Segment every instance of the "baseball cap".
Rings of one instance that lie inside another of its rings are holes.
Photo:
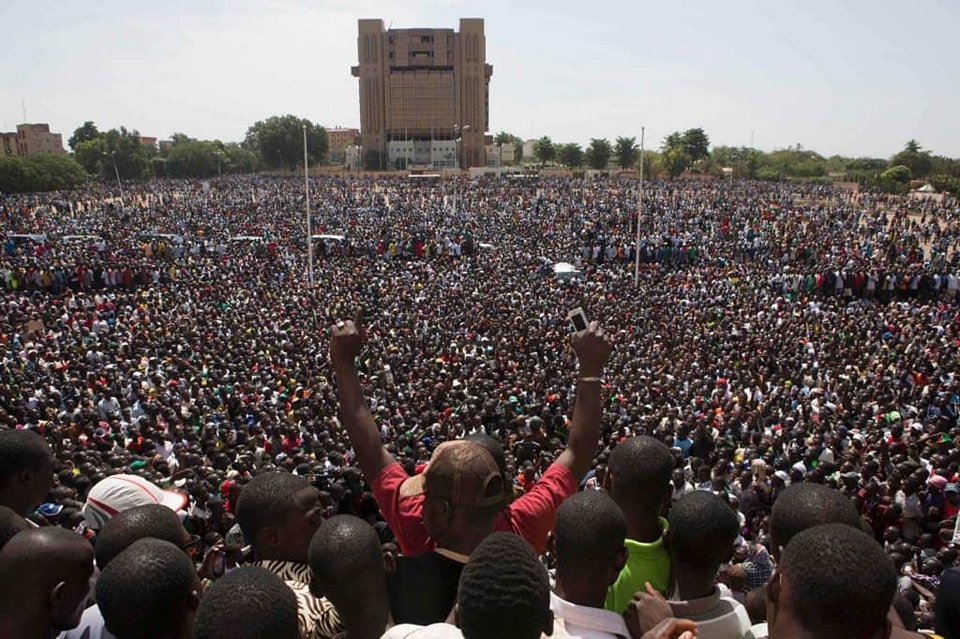
[[[405,498],[425,494],[425,484],[429,480],[432,490],[458,507],[479,508],[486,508],[505,505],[505,501],[502,476],[492,456],[484,447],[474,442],[463,440],[442,443],[434,452],[429,464],[423,473],[406,479],[400,487],[400,495]]]
[[[138,506],[153,504],[161,504],[176,512],[184,508],[188,497],[180,492],[163,490],[149,481],[136,475],[119,474],[110,476],[95,484],[90,491],[83,509],[84,519],[91,528],[99,529],[115,515]]]
[[[947,493],[951,492],[960,494],[960,490],[957,483],[947,483],[944,488],[944,492]]]

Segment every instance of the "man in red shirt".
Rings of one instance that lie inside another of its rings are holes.
[[[553,527],[556,510],[565,499],[577,492],[579,482],[590,468],[597,448],[602,414],[601,375],[612,351],[612,344],[595,321],[587,329],[572,336],[572,345],[580,364],[573,418],[566,449],[544,473],[531,490],[514,501],[496,516],[495,530],[512,532],[524,538],[538,554],[544,552],[548,534]],[[400,550],[406,555],[417,555],[432,551],[436,545],[423,526],[423,495],[404,492],[400,487],[409,477],[398,462],[382,447],[379,430],[364,398],[354,362],[363,345],[362,331],[351,320],[332,326],[330,352],[332,364],[336,376],[343,423],[348,433],[361,469],[370,484],[382,514],[396,537]]]

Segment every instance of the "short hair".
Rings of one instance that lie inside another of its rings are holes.
[[[657,439],[647,436],[636,436],[628,439],[617,445],[610,454],[608,472],[613,476],[615,483],[615,494],[627,496],[630,501],[643,508],[651,509],[659,507],[663,500],[669,487],[675,462],[673,455],[668,447]]]
[[[464,439],[478,444],[485,448],[493,458],[499,469],[502,475],[506,473],[506,457],[503,447],[497,439],[485,433],[477,432],[466,436]]]
[[[0,550],[13,536],[29,527],[26,520],[9,507],[0,505]]]
[[[25,470],[37,471],[43,468],[45,464],[53,464],[53,455],[51,449],[43,437],[35,431],[26,429],[22,430],[12,429],[8,430],[0,430],[0,485],[4,485],[14,475]]]
[[[263,567],[249,566],[235,569],[216,581],[202,599],[194,621],[194,639],[295,639],[299,636],[297,599],[293,591],[276,575]]]
[[[181,549],[172,543],[157,539],[140,539],[117,555],[101,573],[97,580],[96,598],[107,629],[119,639],[148,639],[171,636],[179,629],[183,619],[177,612],[183,610],[197,593],[198,582],[194,564]]]
[[[350,581],[371,574],[384,573],[383,553],[377,532],[369,523],[355,516],[349,515],[337,515],[325,521],[313,536],[308,552],[309,562],[314,578],[326,584],[348,585]],[[381,581],[386,577],[381,574]]]
[[[236,518],[247,543],[256,547],[259,535],[265,528],[282,522],[295,507],[294,497],[298,492],[312,485],[303,477],[283,472],[267,472],[256,476],[244,486],[236,507]]]
[[[517,639],[538,639],[549,615],[550,590],[547,572],[529,545],[521,538],[511,533],[500,532],[489,535],[473,552],[461,575],[458,598],[458,615],[464,639],[501,639],[508,636]]]
[[[160,539],[178,546],[182,544],[185,533],[185,529],[176,513],[159,503],[141,506],[119,513],[106,522],[96,539],[95,556],[98,569],[102,570],[120,553],[137,541],[148,538]]]
[[[798,621],[813,635],[827,637],[864,636],[884,626],[897,586],[897,571],[877,542],[857,528],[841,523],[831,523],[817,526],[796,534],[784,550],[779,570],[789,586],[791,608]]]
[[[569,571],[590,573],[608,570],[613,560],[623,551],[626,534],[626,522],[623,512],[613,499],[605,493],[594,491],[583,491],[575,494],[563,502],[557,510],[554,533],[558,570],[563,573]]]
[[[695,491],[685,495],[674,503],[669,514],[669,530],[671,557],[679,564],[692,569],[715,572],[723,562],[729,559],[733,546],[739,532],[739,521],[736,514],[722,498],[708,491]]]
[[[840,492],[824,485],[809,483],[798,483],[790,486],[780,493],[773,505],[770,520],[770,533],[774,553],[779,556],[779,550],[786,547],[795,535],[807,529],[826,523],[840,523],[860,529],[860,518],[852,502]]]

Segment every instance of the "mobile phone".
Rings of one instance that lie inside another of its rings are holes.
[[[584,311],[580,306],[568,312],[568,319],[574,328],[574,330],[578,332],[586,330],[588,327],[588,321]]]

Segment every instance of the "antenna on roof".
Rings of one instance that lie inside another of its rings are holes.
[[[22,102],[23,122],[27,124],[27,118],[25,104],[25,100],[23,99],[20,101]]]
[[[388,31],[392,30],[392,20],[388,23],[388,27],[387,29]]]

